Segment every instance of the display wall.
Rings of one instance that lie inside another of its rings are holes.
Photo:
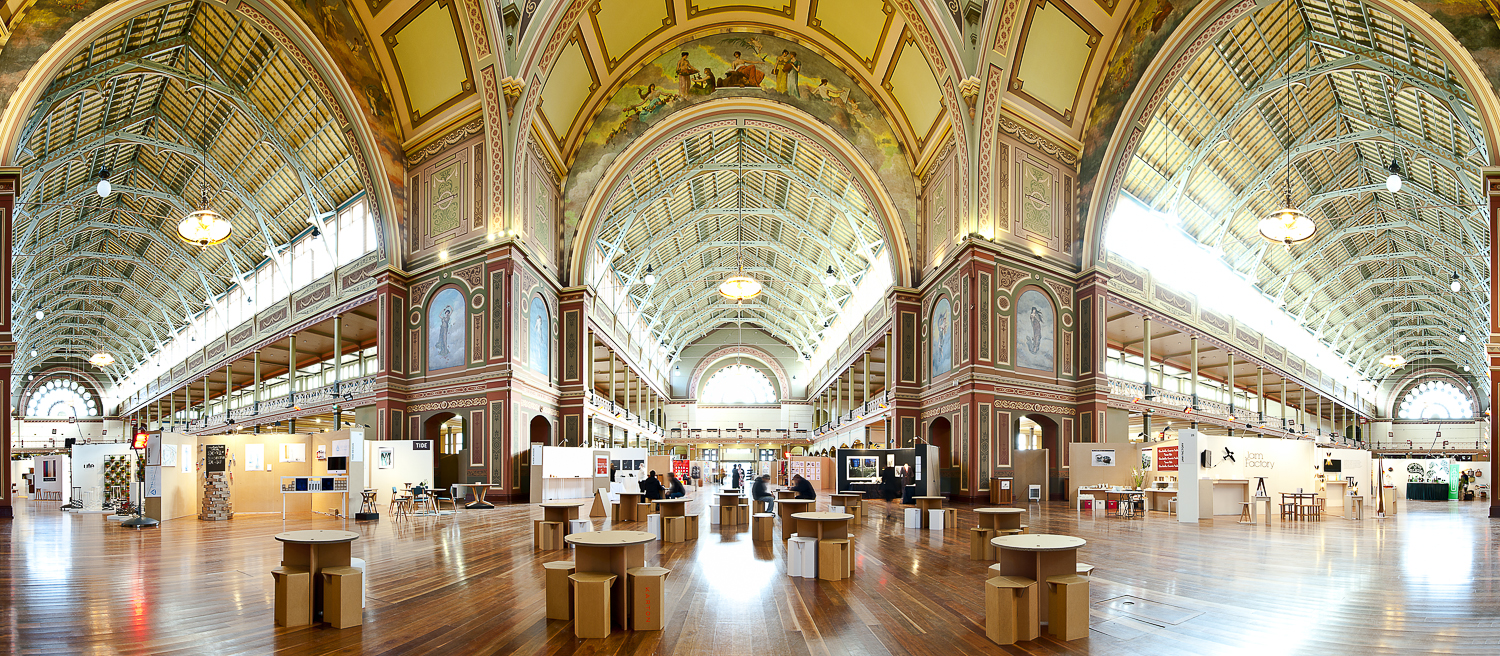
[[[214,444],[227,445],[229,457],[226,468],[231,480],[231,500],[235,514],[282,512],[281,476],[309,476],[313,474],[314,449],[308,434],[292,434],[253,433],[217,435],[200,437],[195,459],[201,461],[204,453],[203,446]],[[312,495],[287,495],[285,507],[287,513],[308,513],[314,508]],[[301,461],[283,461],[283,445],[300,447]],[[201,479],[195,478],[195,496],[201,496]],[[324,510],[331,505],[320,501],[317,507]]]
[[[415,485],[425,482],[429,485],[433,485],[435,459],[432,440],[390,440],[386,441],[364,441],[365,484],[361,487],[376,490],[378,503],[384,512],[389,506],[393,488],[404,491],[407,483]],[[426,450],[418,448],[422,442],[427,444]],[[356,490],[354,496],[359,496]]]
[[[71,458],[67,455],[51,455],[35,457],[33,466],[37,492],[47,491],[53,493],[52,499],[64,502],[70,501],[73,482],[71,467]],[[49,472],[54,474],[49,482],[43,474]],[[53,463],[47,466],[47,462]]]
[[[196,463],[193,459],[196,449],[196,437],[177,433],[161,433],[152,435],[148,444],[147,481],[156,485],[154,497],[149,485],[144,505],[144,515],[162,521],[197,515],[199,502],[198,477]]]
[[[125,443],[113,443],[109,444],[98,444],[76,445],[71,449],[71,486],[81,487],[80,493],[86,497],[93,491],[93,509],[97,508],[97,504],[103,500],[105,491],[105,459],[110,456],[122,456],[130,453],[129,445]],[[63,495],[65,501],[68,497],[71,489],[64,489]]]
[[[1125,442],[1104,443],[1073,443],[1068,445],[1070,462],[1071,462],[1068,492],[1068,501],[1076,500],[1078,488],[1103,484],[1112,486],[1133,487],[1132,472],[1142,467],[1141,454],[1143,448],[1151,448],[1156,445]],[[1020,487],[1015,496],[1025,499],[1025,488]],[[1148,476],[1146,485],[1150,485],[1151,476]]]

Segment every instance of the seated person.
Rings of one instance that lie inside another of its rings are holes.
[[[769,493],[768,486],[770,475],[762,475],[756,479],[752,487],[751,494],[751,499],[764,503],[764,512],[773,512],[775,498]]]
[[[667,495],[667,499],[673,499],[680,498],[685,496],[685,489],[682,482],[676,477],[675,473],[668,472],[668,476],[670,488]]]
[[[641,491],[647,499],[659,500],[663,498],[664,488],[653,469],[648,476],[639,482],[639,487]]]
[[[793,475],[791,489],[796,492],[795,499],[802,499],[815,500],[817,496],[815,491],[809,481],[800,475]]]

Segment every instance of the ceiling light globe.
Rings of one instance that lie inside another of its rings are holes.
[[[644,281],[646,285],[650,286],[656,284],[657,278],[654,273],[647,273],[644,277]]]
[[[1380,365],[1394,370],[1400,368],[1406,364],[1406,359],[1402,356],[1395,353],[1391,353],[1382,357],[1379,362]]]
[[[35,313],[35,318],[38,320],[43,320],[45,316],[45,310],[38,309]]]
[[[114,363],[115,359],[111,354],[101,351],[91,356],[88,360],[89,363],[101,368],[108,366]]]
[[[1389,193],[1399,193],[1402,187],[1402,181],[1400,175],[1393,173],[1386,178],[1386,187]]]
[[[1294,207],[1288,206],[1278,210],[1259,222],[1258,230],[1262,237],[1272,242],[1283,244],[1289,249],[1292,244],[1301,242],[1311,238],[1316,231],[1316,224],[1305,214]]]
[[[106,198],[112,194],[112,186],[108,179],[100,179],[96,186],[96,193],[102,198]]]
[[[1467,335],[1464,333],[1460,333],[1459,338],[1458,338],[1461,343],[1463,343],[1467,342]]]
[[[1450,289],[1452,292],[1457,293],[1461,291],[1462,287],[1461,281],[1455,278],[1450,281]]]

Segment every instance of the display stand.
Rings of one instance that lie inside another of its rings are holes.
[[[286,495],[301,494],[341,494],[343,498],[339,508],[347,508],[348,503],[348,476],[324,476],[320,477],[300,476],[281,476],[282,508],[282,519],[286,519]],[[329,488],[324,490],[325,485]]]

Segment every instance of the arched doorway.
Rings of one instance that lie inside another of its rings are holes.
[[[448,489],[452,484],[466,482],[464,476],[467,463],[467,432],[464,419],[459,415],[452,413],[439,413],[423,421],[423,439],[432,440],[436,451],[434,476],[432,477],[434,489]]]
[[[540,444],[548,446],[558,446],[553,441],[551,426],[550,422],[543,416],[539,415],[532,418],[529,425],[530,444]]]
[[[952,441],[951,436],[952,431],[951,422],[945,417],[938,417],[931,422],[928,427],[928,443],[938,449],[938,462],[941,491],[945,494],[952,493],[956,487],[956,470],[953,466]]]
[[[1046,415],[1038,414],[1029,414],[1018,417],[1013,428],[1016,438],[1014,463],[1017,495],[1024,499],[1030,485],[1041,485],[1044,499],[1061,498],[1064,482],[1061,470],[1062,457],[1059,441],[1059,426],[1056,420]]]

